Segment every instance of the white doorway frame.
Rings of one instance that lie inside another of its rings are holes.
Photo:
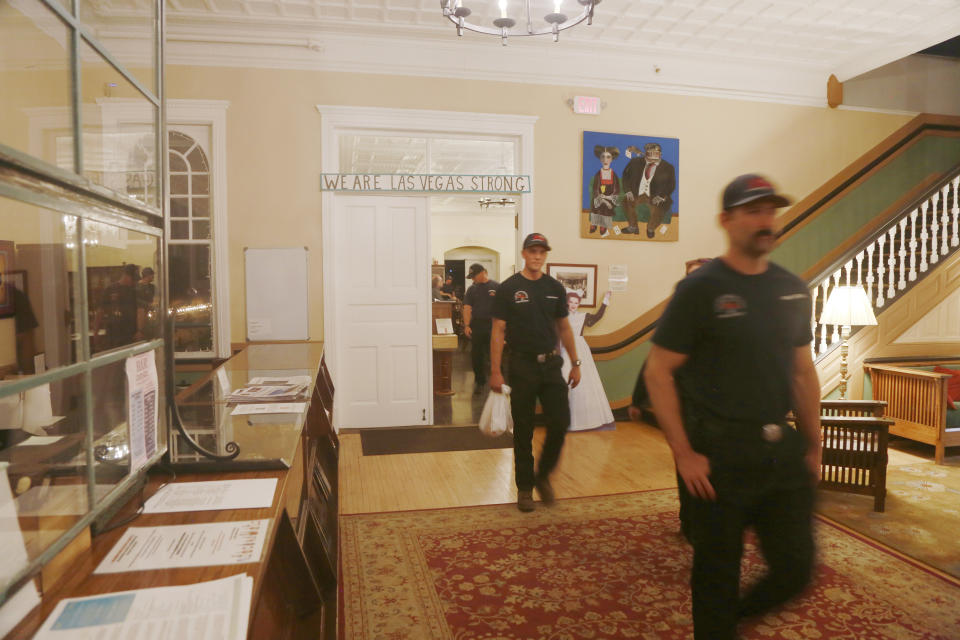
[[[515,264],[519,264],[520,240],[533,231],[534,207],[534,126],[538,118],[534,116],[427,110],[327,105],[316,105],[321,117],[321,166],[324,173],[340,173],[339,133],[390,133],[398,135],[411,134],[493,135],[518,138],[520,144],[519,163],[515,173],[530,175],[530,191],[519,195],[518,233],[515,249]],[[335,343],[337,339],[336,314],[332,310],[336,308],[338,279],[334,262],[335,216],[322,213],[334,211],[335,192],[324,191],[321,198],[322,266],[324,343]],[[339,369],[335,349],[325,349],[327,363],[335,382]],[[334,410],[333,427],[339,429],[337,414]],[[431,401],[429,423],[433,422]],[[415,194],[422,198],[430,194]],[[429,213],[428,209],[428,239],[429,243]],[[384,195],[400,195],[391,192]]]

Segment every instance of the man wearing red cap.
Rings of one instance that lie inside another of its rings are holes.
[[[673,452],[681,482],[679,489],[688,493],[683,507],[694,555],[691,583],[693,600],[694,636],[697,640],[733,640],[739,618],[758,616],[799,594],[811,580],[814,557],[812,514],[814,491],[820,468],[819,385],[811,354],[811,300],[805,282],[766,259],[775,244],[776,209],[790,204],[764,177],[750,174],[735,178],[724,191],[720,221],[728,237],[728,251],[680,281],[658,325],[646,366],[645,380],[658,421]],[[738,593],[745,527],[753,526],[770,570],[741,598]],[[784,421],[791,410],[796,414],[797,430]]]
[[[567,384],[575,388],[580,380],[580,366],[573,334],[567,318],[566,292],[563,285],[542,271],[549,247],[546,237],[538,233],[532,233],[525,238],[522,251],[525,264],[522,270],[504,281],[497,290],[492,311],[493,320],[490,356],[491,362],[490,388],[494,392],[501,392],[504,379],[500,369],[505,342],[509,349],[508,372],[511,394],[511,410],[514,426],[515,479],[518,492],[518,509],[525,512],[534,510],[533,491],[535,486],[544,504],[554,503],[554,494],[549,478],[558,461],[570,422]],[[538,398],[543,409],[547,431],[538,466],[535,473],[532,446],[534,413]],[[572,366],[568,381],[564,381],[562,373],[563,358],[556,348],[560,342],[571,358]]]

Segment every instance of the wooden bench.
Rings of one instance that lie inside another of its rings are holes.
[[[894,420],[890,430],[891,434],[935,446],[935,464],[942,464],[946,446],[960,446],[960,430],[946,428],[947,396],[947,382],[950,375],[903,367],[875,364],[865,364],[864,369],[871,379],[874,399],[888,402],[886,416]]]
[[[886,470],[888,455],[888,430],[892,420],[883,417],[887,402],[874,400],[821,400],[821,489],[874,496],[874,511],[884,512],[886,491]]]

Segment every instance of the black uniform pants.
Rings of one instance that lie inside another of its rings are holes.
[[[532,490],[537,479],[548,477],[557,464],[570,422],[567,384],[562,375],[562,357],[558,355],[549,356],[542,364],[533,356],[511,352],[508,363],[509,381],[511,388],[511,410],[514,426],[515,479],[518,490],[525,491]],[[543,409],[547,431],[539,462],[535,473],[532,446],[535,408],[538,398]]]
[[[477,384],[484,384],[487,380],[490,369],[490,347],[492,320],[481,321],[472,321],[470,326],[471,330],[471,354],[472,366],[474,374],[474,382]]]
[[[739,618],[756,616],[782,604],[802,592],[811,580],[815,556],[812,526],[814,488],[803,461],[802,436],[785,426],[783,442],[764,443],[759,432],[748,438],[732,438],[711,453],[711,482],[718,495],[715,502],[688,496],[683,508],[695,554],[691,579],[695,640],[733,640]],[[769,569],[765,576],[740,597],[739,590],[744,530],[752,525]]]

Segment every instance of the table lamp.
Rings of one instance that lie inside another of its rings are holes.
[[[848,375],[847,368],[848,342],[852,326],[869,326],[878,324],[870,302],[864,289],[860,286],[847,285],[837,286],[830,292],[820,317],[820,324],[831,324],[841,326],[841,367],[840,400],[845,399]]]

